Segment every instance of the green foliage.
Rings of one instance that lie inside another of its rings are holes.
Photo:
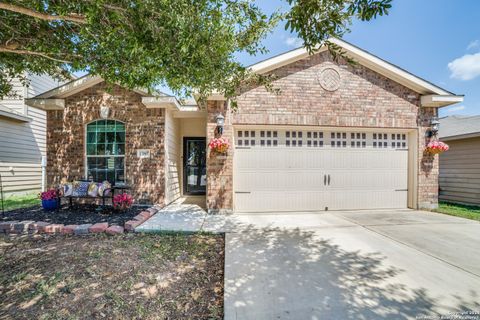
[[[391,0],[286,0],[291,7],[289,12],[282,14],[276,12],[269,16],[264,13],[251,0],[82,0],[8,0],[0,2],[0,77],[0,98],[11,93],[11,76],[21,77],[25,81],[25,73],[48,74],[56,78],[66,78],[70,72],[85,71],[102,76],[108,83],[117,83],[129,88],[142,87],[150,90],[159,85],[168,85],[177,95],[186,96],[194,92],[204,97],[213,91],[218,91],[232,97],[237,93],[236,88],[246,80],[266,84],[268,79],[251,75],[235,58],[236,53],[245,52],[251,55],[267,52],[261,41],[282,18],[286,20],[286,28],[299,35],[311,52],[330,37],[341,37],[347,30],[352,17],[367,21],[388,13]]]
[[[17,196],[15,195],[11,196],[7,196],[4,201],[4,210],[7,211],[16,209],[21,208],[34,206],[40,204],[40,201],[37,194],[29,194],[25,195]],[[0,208],[1,210],[1,206],[0,204]]]
[[[446,214],[465,218],[475,220],[480,220],[480,206],[467,205],[457,204],[446,202],[441,202],[438,209],[434,210],[437,212]]]
[[[344,34],[350,31],[349,27],[353,18],[363,21],[369,21],[380,16],[387,15],[390,8],[392,0],[286,0],[291,7],[290,11],[285,16],[286,21],[285,29],[298,34],[300,38],[304,40],[304,46],[312,53],[318,46],[326,43],[331,46],[332,51],[338,51],[328,39],[332,37],[341,38]]]

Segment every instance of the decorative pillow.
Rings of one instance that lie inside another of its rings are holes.
[[[64,184],[63,185],[63,196],[71,196],[73,192],[73,187],[72,183],[66,183]]]
[[[98,184],[93,182],[89,184],[88,191],[88,196],[92,197],[96,197],[98,196],[98,192],[99,186],[97,185]]]
[[[105,181],[99,186],[98,191],[98,195],[101,197],[105,197],[109,195],[111,191],[111,184],[107,181]]]
[[[73,189],[72,196],[77,197],[82,197],[87,196],[88,189],[90,182],[86,181],[74,181],[73,185]]]

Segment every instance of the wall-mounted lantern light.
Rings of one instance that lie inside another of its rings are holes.
[[[439,119],[437,117],[433,117],[430,122],[431,128],[426,133],[427,137],[431,138],[432,136],[436,136],[438,133],[440,125]]]
[[[221,135],[223,134],[223,130],[225,121],[225,117],[221,114],[218,114],[216,117],[216,122],[217,128],[216,126],[217,132],[220,136]]]

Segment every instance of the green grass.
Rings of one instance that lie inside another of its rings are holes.
[[[25,207],[28,207],[40,204],[40,201],[37,194],[26,194],[28,195],[16,196],[17,195],[11,196],[7,196],[4,200],[4,210],[7,211]],[[1,209],[1,203],[0,205],[0,211]]]
[[[437,212],[469,219],[476,220],[480,221],[480,206],[466,205],[457,204],[445,202],[439,202],[439,208],[435,211]]]

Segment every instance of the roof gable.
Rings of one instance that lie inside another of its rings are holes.
[[[345,50],[346,54],[362,65],[423,95],[432,95],[452,96],[454,94],[427,81],[366,51],[359,48],[342,40],[336,39],[328,40]],[[250,66],[249,68],[252,72],[259,73],[266,73],[310,56],[308,52],[305,48],[298,48],[257,63]],[[328,49],[325,45],[316,50],[316,53],[322,52]]]

